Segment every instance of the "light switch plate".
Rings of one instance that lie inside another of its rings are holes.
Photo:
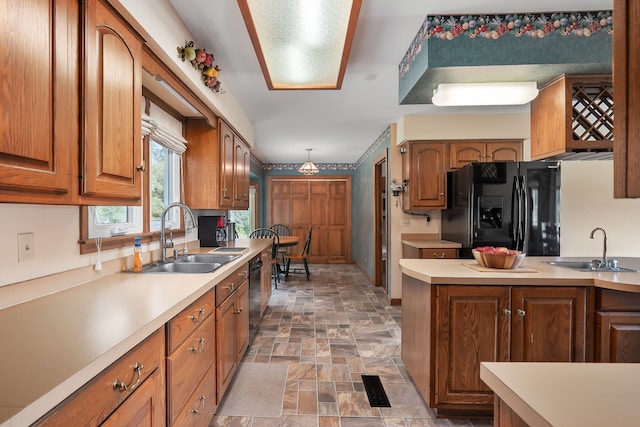
[[[34,240],[34,235],[31,231],[27,233],[18,233],[18,262],[22,262],[30,260],[34,258],[35,249]]]

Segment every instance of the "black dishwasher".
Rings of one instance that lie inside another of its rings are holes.
[[[263,263],[259,255],[249,261],[249,345],[250,347],[257,334],[261,318],[260,313],[261,285],[261,271]]]

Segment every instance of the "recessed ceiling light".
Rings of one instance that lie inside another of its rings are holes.
[[[269,89],[340,89],[344,76],[362,0],[237,0]]]

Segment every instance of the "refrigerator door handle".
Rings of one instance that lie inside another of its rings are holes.
[[[525,250],[525,243],[528,238],[529,210],[528,195],[528,187],[525,181],[525,177],[521,175],[521,188],[522,214],[522,235],[521,250]]]
[[[511,235],[515,244],[515,248],[517,251],[518,239],[519,210],[520,207],[519,194],[519,186],[518,177],[514,176],[512,191],[511,216]]]
[[[522,176],[517,176],[516,179],[517,183],[518,205],[518,213],[516,219],[517,223],[516,246],[515,250],[524,250],[524,217],[526,216],[526,212],[524,212],[524,207],[526,203],[524,195],[524,181]]]

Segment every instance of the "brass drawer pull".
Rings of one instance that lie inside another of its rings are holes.
[[[114,390],[117,390],[121,392],[127,391],[131,392],[137,387],[141,380],[141,372],[144,366],[140,363],[136,362],[133,368],[135,381],[134,383],[132,378],[132,384],[128,385],[121,381],[117,379],[114,382],[112,386]]]
[[[229,286],[224,286],[223,289],[228,292],[232,292],[234,288],[234,284],[233,282],[228,285]]]
[[[200,401],[200,408],[198,409],[191,409],[192,414],[196,415],[200,415],[204,412],[205,404],[205,396],[201,395],[199,399]]]
[[[446,255],[444,252],[439,255],[437,253],[433,252],[433,256],[438,259],[443,259],[447,256]]]
[[[196,314],[188,316],[194,323],[197,323],[203,320],[204,320],[205,309],[201,308],[197,310]]]
[[[198,354],[203,352],[204,350],[204,345],[205,339],[203,338],[199,338],[198,341],[200,345],[200,348],[190,347],[187,349],[190,351],[194,354]]]

